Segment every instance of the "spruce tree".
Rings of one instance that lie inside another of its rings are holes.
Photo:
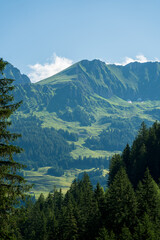
[[[105,200],[105,194],[103,189],[104,188],[100,186],[99,182],[98,182],[94,191],[94,200],[97,201],[98,207],[99,209],[103,209],[104,208]]]
[[[128,178],[124,168],[121,168],[116,175],[114,179],[112,184],[110,186],[106,196],[106,226],[109,231],[113,230],[114,233],[119,234],[120,234],[123,227],[126,226],[132,233],[135,223],[136,223],[136,219],[137,203],[134,191],[132,186]]]
[[[146,213],[147,213],[151,220],[155,222],[158,220],[160,221],[160,191],[158,186],[155,182],[151,176],[149,172],[149,171],[148,167],[144,175],[143,181],[139,183],[137,189],[136,193],[138,204],[138,212],[139,218],[145,214]]]
[[[63,212],[64,212],[63,215],[63,224],[62,222],[63,230],[63,240],[74,240],[78,239],[78,230],[77,223],[76,219],[74,215],[74,210],[71,202],[68,202],[67,207],[64,207]]]
[[[133,240],[133,236],[132,238],[133,233],[132,235],[130,231],[129,232],[129,227],[128,229],[125,225],[122,229],[121,233],[119,237],[121,240]]]
[[[137,145],[141,146],[142,144],[146,144],[147,140],[148,140],[148,136],[149,132],[146,124],[144,123],[146,122],[142,122],[141,126],[138,132],[138,134],[134,141],[135,143],[136,141]]]
[[[124,161],[123,163],[121,155],[117,154],[115,154],[111,159],[109,169],[110,174],[109,172],[108,183],[109,186],[113,181],[115,176],[119,170],[120,168],[124,166]]]
[[[160,171],[160,160],[159,162],[160,156],[160,124],[156,122],[155,122],[151,128],[149,130],[149,137],[147,142],[147,146],[148,152],[147,157],[148,167],[153,178],[157,183],[159,183]]]
[[[128,169],[130,165],[130,147],[128,143],[123,151],[122,155],[122,159],[125,164],[126,169]]]
[[[116,240],[116,238],[113,232],[112,232],[109,234],[106,228],[101,228],[99,231],[99,237],[96,238],[96,240]]]
[[[155,226],[150,220],[150,218],[146,212],[138,223],[135,229],[134,236],[134,240],[144,239],[147,240],[158,240],[159,238],[158,231],[156,231]]]
[[[9,239],[10,234],[7,229],[8,229],[9,222],[11,217],[13,218],[14,206],[16,202],[19,197],[23,196],[24,191],[26,190],[24,178],[16,173],[22,168],[22,165],[13,160],[13,155],[21,152],[22,150],[21,148],[13,144],[13,141],[17,139],[20,135],[15,133],[11,133],[9,129],[8,129],[11,124],[10,117],[19,106],[20,106],[21,102],[15,103],[13,102],[14,98],[11,92],[13,91],[14,87],[12,84],[14,80],[3,78],[0,79],[0,239]],[[6,63],[0,58],[0,72],[3,77],[3,71],[5,67]]]
[[[97,206],[97,210],[96,223],[94,227],[96,230],[96,227],[99,231],[99,228],[102,228],[105,217],[105,193],[103,189],[103,186],[102,188],[98,182],[96,188],[94,191],[94,200]],[[96,206],[94,210],[95,212],[96,208]],[[94,218],[95,220],[95,215]]]
[[[147,166],[147,151],[146,144],[148,140],[148,135],[149,135],[147,127],[145,123],[143,122],[142,121],[141,127],[139,131],[137,136],[133,142],[130,153],[130,170],[128,173],[129,178],[135,189],[138,183],[140,179],[141,181],[142,179]]]

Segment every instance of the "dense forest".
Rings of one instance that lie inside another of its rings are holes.
[[[106,184],[107,187],[105,191],[98,182],[94,188],[92,185],[89,177],[86,173],[80,178],[74,180],[65,195],[59,190],[53,187],[53,191],[51,191],[45,199],[42,193],[36,202],[28,194],[30,186],[27,186],[23,177],[17,173],[24,167],[14,160],[14,156],[22,152],[21,146],[17,146],[13,142],[18,143],[19,134],[10,132],[11,121],[10,117],[22,102],[13,103],[14,96],[9,93],[15,88],[12,84],[13,80],[2,78],[0,81],[0,239],[5,240],[78,240],[151,240],[160,240],[160,191],[159,187],[160,167],[160,123],[156,122],[149,129],[143,122],[137,136],[130,147],[128,143],[122,153],[114,155],[110,161],[109,174]],[[54,129],[51,130],[51,137],[49,130],[41,128],[42,138],[49,140],[53,138],[52,147],[57,149],[57,154],[64,153],[69,154],[71,146],[65,142],[65,138],[71,137],[75,142],[77,137],[65,132],[59,132]],[[24,142],[27,147],[27,131],[33,136],[39,132],[40,124],[35,121],[34,127],[28,120],[28,128],[23,128],[23,123],[18,123],[22,126],[24,137]],[[76,162],[80,164],[85,160],[92,165],[94,163],[98,164],[98,158],[94,159],[90,158],[83,160],[79,157]],[[3,71],[6,64],[0,58],[0,71]],[[37,149],[42,145],[37,137],[37,143],[32,142]],[[109,161],[100,158],[99,164],[105,165]],[[53,165],[50,175],[57,170]],[[71,159],[67,164],[74,164]],[[13,121],[13,128],[16,132],[16,128]],[[49,152],[48,143],[45,146]],[[59,172],[64,170],[59,167]],[[55,157],[60,158],[61,154]],[[63,146],[58,146],[61,142]]]
[[[65,195],[60,191],[54,188],[45,199],[42,193],[36,203],[29,200],[20,208],[14,217],[14,225],[10,226],[10,230],[16,239],[20,239],[34,240],[39,239],[54,240],[72,240],[70,239],[85,240],[93,239],[100,240],[139,240],[143,239],[147,240],[160,239],[160,232],[159,228],[160,220],[160,198],[159,179],[160,173],[159,160],[160,154],[159,150],[160,138],[160,124],[156,122],[149,128],[143,123],[131,147],[127,144],[122,154],[117,154],[113,156],[110,162],[110,172],[106,190],[105,192],[98,182],[94,189],[88,176],[85,172],[82,179],[75,179]]]
[[[85,146],[93,150],[102,150],[111,151],[115,151],[115,149],[121,151],[127,142],[131,142],[134,137],[134,134],[132,130],[132,132],[130,131],[129,133],[128,129],[114,129],[110,128],[109,130],[103,130],[98,137],[95,137],[87,138],[85,142]]]
[[[25,149],[24,153],[18,156],[17,155],[17,160],[26,165],[28,169],[36,168],[46,166],[51,166],[58,165],[60,162],[71,159],[69,152],[70,153],[73,148],[74,150],[74,144],[68,144],[65,138],[72,138],[75,137],[66,132],[62,131],[57,131],[53,128],[42,128],[41,126],[42,122],[35,117],[21,118],[12,122],[12,126],[11,130],[16,132],[17,131],[21,132],[22,136],[21,138],[17,139],[16,144]]]
[[[19,155],[15,156],[15,160],[26,165],[27,169],[38,169],[39,167],[50,166],[53,168],[47,173],[52,175],[59,176],[63,175],[64,170],[72,168],[78,168],[82,169],[103,166],[105,168],[109,168],[109,159],[105,157],[96,157],[98,158],[92,157],[79,157],[74,160],[70,153],[75,147],[74,144],[78,139],[78,134],[61,129],[57,130],[53,128],[43,128],[42,123],[39,119],[34,116],[31,117],[14,119],[12,121],[12,125],[10,128],[11,131],[20,132],[23,137],[16,139],[16,144],[25,150],[24,152]],[[72,141],[72,144],[70,144],[66,141]]]

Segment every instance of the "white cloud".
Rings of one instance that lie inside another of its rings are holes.
[[[73,64],[73,61],[64,57],[60,57],[55,54],[53,54],[53,55],[47,62],[43,64],[37,63],[34,65],[29,65],[30,71],[30,72],[28,75],[32,82],[34,83],[46,78],[47,78],[67,68]],[[120,63],[116,62],[115,65],[121,65],[123,66],[133,62],[138,62],[142,63],[147,62],[153,62],[157,61],[160,62],[159,58],[155,58],[151,60],[146,58],[144,55],[140,54],[139,56],[138,54],[135,58],[125,57],[124,60]],[[113,63],[107,62],[106,62],[107,65]]]
[[[37,63],[34,65],[29,65],[29,67],[31,70],[31,71],[28,75],[31,80],[31,82],[35,82],[34,83],[46,78],[47,78],[67,68],[73,64],[73,61],[69,59],[62,57],[60,57],[55,54],[53,54],[53,55],[49,61],[43,64]]]
[[[123,62],[121,63],[113,63],[116,65],[120,65],[124,66],[130,63],[135,62],[145,63],[146,62],[152,62],[159,61],[159,59],[155,58],[151,60],[146,58],[144,55],[140,54],[141,55],[137,55],[134,59],[129,57],[125,57]]]

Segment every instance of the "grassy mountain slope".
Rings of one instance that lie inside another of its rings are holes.
[[[159,102],[160,74],[160,63],[132,63],[125,66],[107,65],[103,62],[96,60],[90,61],[84,60],[73,65],[67,69],[51,77],[41,81],[35,84],[31,84],[26,86],[18,86],[15,93],[16,100],[23,99],[23,104],[18,114],[22,117],[31,116],[35,116],[42,121],[42,127],[53,127],[56,129],[63,129],[78,134],[79,138],[76,144],[76,149],[71,152],[74,157],[89,155],[96,156],[100,154],[108,154],[102,151],[114,151],[105,145],[99,147],[98,153],[92,146],[85,144],[85,140],[93,137],[101,138],[103,130],[107,134],[108,131],[118,129],[120,133],[116,133],[121,136],[121,129],[129,131],[129,139],[124,137],[122,145],[125,145],[125,140],[131,143],[138,128],[143,120],[150,124],[155,120],[159,120],[160,116]],[[112,142],[116,141],[116,135],[114,130],[108,133],[111,138],[113,138]],[[121,150],[124,146],[117,146],[114,150]]]
[[[42,80],[36,84],[47,85],[49,84],[57,86],[63,85],[71,83],[81,87],[87,92],[92,93],[96,93],[101,96],[107,98],[115,95],[126,100],[129,98],[132,100],[136,100],[138,98],[142,98],[143,100],[150,99],[159,99],[160,81],[160,63],[156,62],[139,63],[137,62],[131,63],[125,66],[107,65],[99,60],[87,61],[89,60],[84,60],[73,65],[67,69],[49,78]]]
[[[139,128],[142,121],[146,121],[147,125],[151,125],[156,120],[160,120],[160,63],[131,63],[125,66],[107,65],[103,62],[96,60],[90,61],[84,60],[73,65],[67,69],[49,78],[43,80],[35,84],[17,85],[15,92],[15,101],[23,100],[23,104],[13,119],[36,119],[41,122],[39,128],[54,128],[56,132],[61,129],[70,133],[74,133],[77,137],[77,141],[66,140],[68,144],[75,144],[70,153],[71,161],[75,161],[80,157],[86,161],[85,157],[99,158],[100,157],[109,157],[115,152],[120,151],[124,148],[127,142],[131,144]],[[27,151],[31,151],[31,144],[22,143],[27,147]],[[32,134],[32,142],[36,141],[38,134]],[[45,148],[41,157],[48,156],[48,151],[45,155]],[[52,166],[52,155],[50,157],[50,162],[48,166]],[[40,157],[37,163],[45,162]],[[32,156],[29,160],[31,166],[33,161]],[[46,167],[41,164],[37,164],[38,167]],[[53,155],[56,149],[52,149],[51,153]],[[66,161],[66,158],[62,157],[62,161]],[[94,160],[87,160],[89,162]],[[42,137],[42,134],[38,135]],[[35,156],[34,152],[32,155]]]

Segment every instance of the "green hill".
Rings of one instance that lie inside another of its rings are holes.
[[[96,161],[99,161],[99,166],[108,166],[108,162],[107,158],[120,151],[124,148],[127,142],[131,144],[143,120],[149,126],[155,121],[160,119],[160,63],[157,62],[153,63],[131,63],[125,66],[107,65],[103,62],[96,60],[90,61],[84,60],[75,64],[61,72],[51,77],[34,84],[17,85],[15,92],[15,100],[18,101],[22,99],[23,103],[13,120],[15,129],[25,135],[20,144],[25,148],[26,154],[22,161],[27,165],[36,169],[40,167],[57,167],[57,171],[67,170],[72,167],[89,168],[98,166]],[[25,124],[27,124],[28,120],[39,124],[35,129],[33,124],[30,124],[30,128],[34,131],[25,131]],[[58,155],[59,148],[57,143],[48,145],[51,140],[57,141],[64,146],[62,154]],[[67,134],[76,136],[76,141],[72,139],[68,139],[59,135],[62,130]],[[42,143],[40,149],[38,146],[39,158],[36,153],[37,147],[33,147],[38,141]],[[16,125],[16,121],[22,121],[21,127]],[[48,147],[43,147],[43,142],[46,143]],[[52,138],[52,134],[58,137]],[[50,145],[52,150],[48,150]]]
[[[160,118],[159,99],[160,78],[159,74],[160,68],[160,63],[132,63],[125,66],[107,65],[103,62],[96,60],[90,61],[84,60],[73,65],[67,69],[51,77],[34,84],[29,84],[25,86],[18,86],[15,93],[16,100],[23,99],[23,104],[18,114],[24,117],[33,115],[42,121],[42,127],[53,127],[56,129],[63,129],[78,134],[79,138],[76,150],[71,153],[75,156],[81,155],[78,150],[80,146],[85,152],[93,155],[97,152],[92,153],[93,148],[89,142],[89,138],[95,137],[94,139],[98,137],[101,141],[102,136],[107,135],[112,141],[105,147],[105,143],[99,144],[98,150],[122,150],[126,141],[131,142],[135,135],[136,131],[144,119],[149,124]],[[121,138],[121,134],[123,139],[119,146],[114,141]],[[129,131],[128,137],[125,136],[128,129]],[[87,138],[87,145],[85,142]]]
[[[137,62],[131,63],[125,66],[110,65],[106,65],[106,63],[99,60],[87,61],[89,60],[83,60],[73,65],[67,69],[49,78],[42,80],[36,84],[46,85],[50,84],[55,86],[56,88],[72,84],[78,87],[83,89],[87,93],[93,94],[95,93],[104,98],[108,98],[114,95],[126,100],[129,98],[132,100],[136,100],[140,98],[144,100],[149,99],[159,99],[160,81],[160,63],[156,62],[139,63]]]

